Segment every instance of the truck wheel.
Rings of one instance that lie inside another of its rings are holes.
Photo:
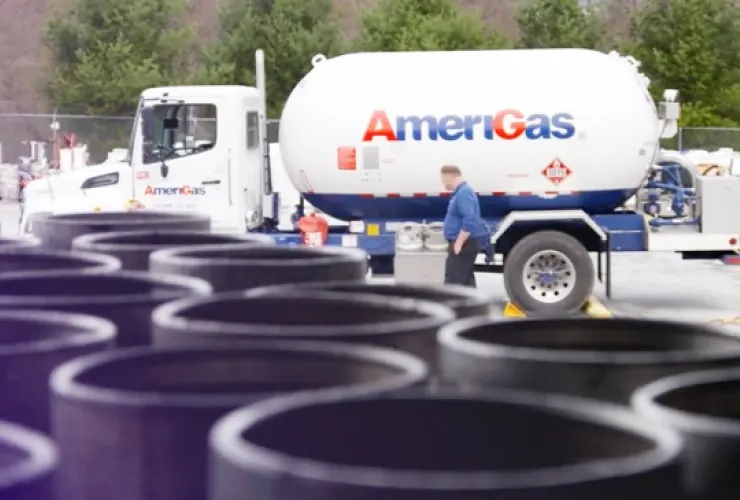
[[[557,231],[540,231],[522,238],[511,250],[505,258],[504,267],[504,284],[510,300],[524,312],[546,315],[572,314],[579,311],[591,295],[594,285],[594,267],[588,251],[578,240],[568,234]]]

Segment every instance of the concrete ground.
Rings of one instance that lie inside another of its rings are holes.
[[[603,284],[597,283],[593,297],[615,317],[626,316],[645,318],[664,319],[702,323],[713,323],[740,333],[740,266],[728,266],[716,261],[683,261],[679,255],[667,253],[627,253],[614,255],[612,261],[612,299],[606,299]],[[507,300],[501,275],[478,274],[477,279],[479,288],[500,303],[502,312]],[[0,233],[4,236],[16,236],[18,229],[19,210],[17,204],[0,203]]]

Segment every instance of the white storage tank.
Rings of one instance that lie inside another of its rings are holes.
[[[512,210],[559,209],[581,208],[590,213],[605,213],[627,201],[644,179],[659,139],[660,125],[655,106],[647,90],[647,80],[627,58],[582,49],[552,49],[548,50],[367,53],[350,54],[318,61],[288,98],[280,122],[280,148],[289,178],[311,204],[328,214],[344,220],[378,218],[403,219],[443,217],[447,204],[447,193],[443,193],[438,170],[445,164],[456,164],[479,194],[484,217],[500,217]]]

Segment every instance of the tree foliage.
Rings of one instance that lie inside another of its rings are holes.
[[[141,89],[152,86],[184,84],[235,84],[254,85],[254,51],[259,48],[266,50],[268,113],[276,118],[291,90],[311,68],[311,58],[318,52],[330,56],[353,50],[381,51],[575,47],[610,49],[618,43],[621,52],[633,55],[642,62],[642,69],[652,80],[651,89],[658,98],[666,88],[678,88],[683,108],[682,125],[708,126],[740,125],[740,4],[734,0],[592,0],[586,8],[581,0],[525,0],[517,15],[518,37],[507,39],[487,25],[478,11],[461,6],[462,0],[380,0],[359,13],[359,35],[345,38],[333,15],[333,0],[225,0],[219,13],[218,35],[213,44],[197,45],[193,27],[182,17],[188,0],[71,0],[72,9],[49,23],[45,38],[52,55],[45,91],[51,104],[66,112],[114,115],[129,114]],[[608,31],[616,11],[620,13],[619,30]]]
[[[473,11],[462,9],[456,0],[381,0],[376,7],[362,12],[360,20],[361,32],[359,48],[368,51],[459,50],[466,50],[503,47],[507,43],[499,34],[488,29],[480,17]]]
[[[600,38],[599,21],[592,11],[587,8],[582,7],[580,0],[530,0],[518,14],[517,19],[520,32],[519,46],[523,48],[586,48],[593,49],[599,44]]]
[[[267,69],[267,101],[268,113],[272,116],[278,115],[286,98],[297,82],[310,70],[312,56],[321,53],[330,57],[342,52],[343,40],[337,24],[333,21],[331,0],[228,0],[219,14],[220,39],[208,53],[204,68],[207,77],[200,76],[199,80],[211,79],[209,83],[226,83],[254,85],[254,53],[259,48],[264,50]]]
[[[182,0],[73,0],[71,8],[62,15],[54,17],[47,27],[45,41],[52,54],[52,63],[45,87],[45,91],[51,103],[69,112],[108,115],[125,115],[131,113],[140,91],[147,87],[180,81],[187,75],[193,62],[194,30],[192,26],[184,25],[182,17],[185,4]]]
[[[680,92],[680,100],[691,105],[684,110],[685,118],[694,117],[693,124],[711,125],[725,123],[729,120],[737,123],[740,119],[740,10],[733,0],[649,0],[635,17],[632,25],[633,55],[642,62],[642,68],[653,80],[651,89],[657,97],[667,88],[677,88]]]

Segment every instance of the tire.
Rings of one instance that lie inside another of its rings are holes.
[[[594,267],[589,254],[585,247],[575,238],[565,233],[557,231],[539,231],[522,238],[511,250],[505,258],[504,267],[504,284],[510,301],[525,313],[547,316],[570,314],[578,313],[592,294],[595,276]],[[552,251],[560,254],[569,260],[574,270],[575,280],[571,285],[565,297],[555,302],[545,302],[531,295],[523,275],[529,260],[537,254],[544,251]]]

